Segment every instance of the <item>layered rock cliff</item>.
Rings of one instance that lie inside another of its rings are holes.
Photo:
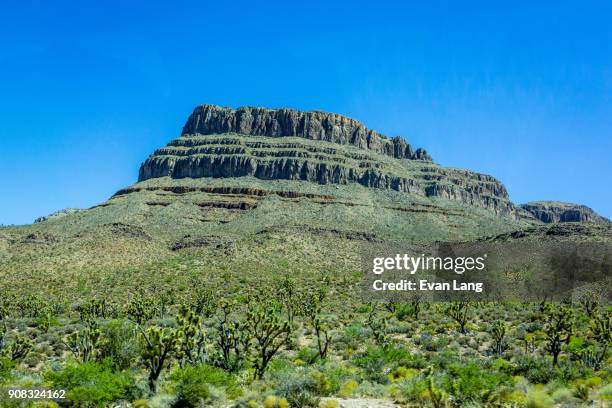
[[[425,150],[420,148],[415,150],[401,137],[390,138],[366,127],[358,121],[338,114],[316,111],[309,111],[305,112],[289,109],[270,109],[255,107],[242,107],[235,109],[213,105],[200,105],[193,111],[183,129],[182,135],[195,134],[211,134],[236,133],[245,135],[279,137],[294,136],[315,140],[321,140],[341,144],[350,144],[361,148],[365,148],[397,158],[431,161],[431,158]]]
[[[584,205],[550,201],[540,201],[523,204],[520,207],[530,213],[539,220],[545,223],[565,222],[602,223],[610,223],[608,219],[599,215],[592,209]]]
[[[235,110],[211,105],[203,105],[196,108],[184,126],[182,135],[154,153],[142,164],[139,174],[139,182],[154,178],[167,177],[176,179],[191,178],[229,178],[249,176],[264,180],[297,180],[325,184],[344,184],[357,183],[367,187],[388,189],[428,197],[439,197],[462,202],[468,205],[487,208],[495,213],[518,218],[528,214],[517,210],[509,200],[505,187],[493,177],[465,170],[445,168],[435,164],[423,149],[414,149],[401,138],[389,138],[369,129],[358,121],[339,115],[317,111],[303,112],[286,109],[241,108]]]

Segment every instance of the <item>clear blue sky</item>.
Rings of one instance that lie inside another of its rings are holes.
[[[29,223],[36,217],[66,207],[88,207],[105,200],[117,190],[136,181],[139,164],[154,150],[178,135],[190,111],[199,103],[319,109],[346,114],[385,134],[404,136],[413,145],[426,148],[439,164],[467,168],[494,175],[505,183],[514,202],[549,199],[583,203],[612,218],[611,174],[612,120],[612,9],[609,2],[411,2],[241,2],[199,1],[157,2],[71,2],[4,2],[0,16],[0,162],[4,171],[1,179],[0,224]]]

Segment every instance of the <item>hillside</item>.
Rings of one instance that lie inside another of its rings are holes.
[[[338,114],[257,108],[232,109],[206,105],[195,108],[179,136],[151,154],[141,165],[138,180],[92,208],[60,210],[29,225],[0,227],[0,389],[65,389],[66,398],[23,406],[74,406],[265,408],[303,408],[448,406],[499,407],[605,406],[610,399],[609,310],[612,224],[578,206],[543,203],[516,206],[501,182],[491,176],[438,165],[423,148],[413,148],[403,137],[390,138]],[[502,291],[491,290],[494,302],[470,302],[460,293],[456,299],[426,293],[401,299],[383,296],[377,301],[362,290],[367,283],[364,265],[372,251],[378,256],[437,246],[455,258],[465,260],[461,248],[476,248],[495,268],[478,279],[503,285]],[[549,287],[564,289],[578,300],[574,306],[551,302]],[[550,275],[533,273],[539,262]],[[517,295],[501,300],[500,293]]]
[[[195,109],[184,127],[183,134],[155,152],[142,163],[138,182],[119,191],[107,201],[87,210],[62,212],[31,225],[0,228],[0,256],[2,260],[3,287],[11,291],[35,291],[34,281],[57,282],[57,292],[65,296],[77,296],[82,291],[95,291],[101,280],[122,281],[113,288],[118,292],[135,285],[139,280],[125,278],[126,268],[147,280],[146,271],[155,270],[158,276],[169,266],[190,258],[193,251],[205,251],[208,266],[226,268],[229,263],[237,274],[250,272],[242,268],[278,269],[287,262],[277,254],[294,249],[305,251],[292,267],[296,271],[304,270],[304,261],[315,269],[332,259],[343,265],[356,265],[363,242],[403,241],[421,243],[437,241],[467,241],[526,229],[542,223],[529,212],[511,202],[504,186],[493,177],[466,170],[447,168],[434,163],[424,149],[414,149],[402,138],[390,138],[367,128],[357,121],[335,114],[254,108],[233,109],[204,105]],[[328,245],[346,250],[327,254],[325,263],[319,256]],[[226,259],[227,252],[242,253],[240,266]],[[74,293],[61,289],[65,283],[81,288]],[[291,243],[293,248],[278,247],[277,241]]]

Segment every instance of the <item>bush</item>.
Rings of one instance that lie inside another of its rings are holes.
[[[134,361],[138,361],[139,355],[138,344],[135,340],[134,325],[124,320],[112,320],[101,328],[101,341],[99,347],[99,353],[102,358],[110,358],[118,369],[128,369]]]
[[[86,403],[96,406],[105,406],[113,402],[124,399],[131,399],[136,389],[133,379],[127,373],[114,371],[112,361],[106,360],[102,362],[72,363],[60,371],[47,371],[44,375],[45,380],[49,382],[51,388],[67,390],[67,398],[76,406],[81,406]]]
[[[176,370],[171,376],[171,380],[175,382],[174,388],[178,398],[177,405],[182,406],[194,407],[210,399],[211,395],[210,386],[216,387],[224,389],[229,398],[235,398],[240,395],[240,391],[233,376],[220,369],[206,365],[201,365],[197,366],[188,366],[184,368]]]
[[[321,391],[320,386],[326,387],[325,378],[319,374],[313,376],[313,373],[303,367],[297,368],[289,368],[271,373],[272,380],[276,383],[275,392],[278,396],[286,399],[291,407],[316,407],[319,401],[317,393]]]
[[[462,405],[472,402],[481,403],[488,403],[496,398],[496,391],[511,384],[511,378],[503,373],[485,369],[473,363],[469,363],[465,365],[454,363],[447,368],[447,373],[443,376],[442,385],[446,392],[453,396],[454,400]]]
[[[15,364],[10,358],[2,357],[0,357],[0,380],[6,380],[10,379],[11,375],[11,371]]]
[[[535,356],[522,356],[517,360],[513,375],[519,375],[524,377],[534,384],[546,384],[558,377],[558,372],[550,366],[544,358]]]

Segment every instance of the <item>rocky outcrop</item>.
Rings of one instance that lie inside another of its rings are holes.
[[[193,178],[228,178],[250,176],[264,180],[297,180],[325,184],[342,184],[357,183],[367,187],[381,188],[430,197],[440,197],[463,202],[469,205],[487,208],[498,214],[514,214],[516,208],[509,202],[506,188],[493,177],[465,170],[444,168],[431,162],[399,160],[367,150],[317,141],[308,141],[300,137],[278,138],[232,134],[202,136],[184,135],[158,150],[144,162],[140,169],[139,181],[163,177],[178,179]]]
[[[50,219],[54,219],[59,218],[64,216],[82,211],[84,211],[82,209],[72,208],[67,208],[55,212],[46,216],[39,217],[34,220],[34,223],[38,223],[46,221]]]
[[[520,205],[520,207],[532,214],[537,219],[545,223],[568,222],[597,223],[609,223],[610,221],[606,218],[601,216],[587,206],[570,203],[547,201],[542,201],[538,202],[532,202]]]
[[[243,107],[235,109],[213,105],[200,105],[193,111],[182,130],[182,135],[199,134],[212,134],[235,133],[246,135],[275,137],[294,136],[315,140],[321,140],[341,144],[348,144],[382,153],[395,158],[431,161],[432,159],[426,151],[420,148],[415,150],[401,137],[390,138],[366,127],[358,121],[338,114],[316,111],[308,111],[304,112],[290,109],[270,109],[255,107]]]

